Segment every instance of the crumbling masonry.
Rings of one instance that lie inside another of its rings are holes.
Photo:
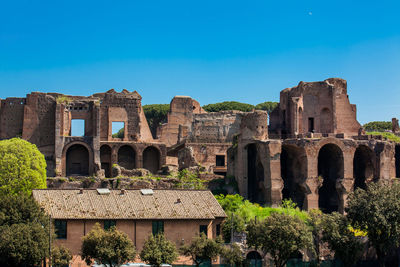
[[[117,164],[127,169],[145,168],[155,173],[165,164],[177,165],[180,169],[201,165],[211,172],[235,177],[241,194],[252,201],[270,205],[277,205],[284,199],[290,198],[302,208],[307,209],[318,207],[325,211],[343,211],[347,194],[358,187],[364,188],[368,182],[400,178],[400,145],[381,139],[381,137],[366,136],[356,118],[356,106],[349,103],[346,80],[334,78],[319,82],[301,82],[295,87],[281,91],[279,106],[269,115],[263,111],[244,112],[228,111],[209,113],[203,110],[198,102],[188,96],[177,96],[172,99],[166,123],[159,126],[156,139],[152,137],[141,104],[141,96],[136,92],[123,91],[119,93],[112,90],[87,97],[65,95],[53,93],[31,93],[25,98],[8,98],[0,101],[0,140],[19,136],[35,144],[45,156],[48,167],[48,176],[96,175],[102,177],[110,177],[112,165]],[[84,136],[71,136],[71,121],[76,119],[84,120]],[[111,125],[115,122],[123,123],[123,138],[113,138]],[[394,128],[398,131],[398,122],[394,119]]]

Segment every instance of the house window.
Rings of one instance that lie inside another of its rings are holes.
[[[208,228],[207,225],[200,225],[200,236],[203,232],[207,237],[207,231],[208,233],[207,228]]]
[[[216,155],[216,166],[224,167],[225,165],[225,155]]]
[[[55,220],[54,223],[56,238],[59,239],[67,239],[67,221],[65,220]]]
[[[216,236],[220,236],[221,234],[221,224],[217,224],[216,227]]]
[[[155,235],[164,233],[164,222],[162,221],[153,221],[152,224],[152,233],[155,237]]]
[[[105,230],[109,230],[111,227],[115,227],[116,225],[116,221],[114,220],[105,220],[104,223],[104,228]]]

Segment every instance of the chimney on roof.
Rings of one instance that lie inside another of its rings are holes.
[[[120,194],[123,195],[125,195],[125,189],[121,189],[121,190]]]
[[[83,194],[83,190],[85,190],[83,188],[79,188],[79,194]]]

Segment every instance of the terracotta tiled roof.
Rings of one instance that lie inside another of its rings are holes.
[[[41,189],[43,190],[33,190],[33,198],[55,219],[213,219],[217,217],[226,217],[225,213],[215,198],[210,191],[200,190],[153,190],[153,194],[147,195],[143,195],[142,190],[110,190],[109,194],[99,194],[96,189],[80,190]]]

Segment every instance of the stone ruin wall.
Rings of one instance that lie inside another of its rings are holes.
[[[49,176],[66,174],[68,153],[77,155],[88,154],[75,160],[88,163],[88,174],[110,176],[111,165],[116,164],[129,168],[147,168],[154,172],[166,163],[176,164],[181,168],[202,165],[212,172],[225,173],[236,178],[241,194],[253,201],[277,206],[283,198],[291,198],[305,209],[320,207],[341,210],[345,203],[347,194],[357,187],[379,179],[390,180],[400,176],[400,146],[375,137],[362,135],[360,124],[356,121],[356,106],[349,103],[346,81],[337,78],[313,83],[300,82],[298,86],[281,91],[279,105],[270,115],[269,126],[267,113],[262,111],[245,112],[229,111],[210,113],[205,112],[198,102],[189,97],[177,96],[172,99],[167,123],[160,126],[157,132],[158,139],[153,139],[141,105],[141,96],[136,92],[123,91],[119,93],[112,90],[87,97],[68,96],[52,93],[31,93],[25,98],[8,98],[0,101],[0,139],[4,139],[19,136],[37,145],[46,158]],[[85,137],[70,136],[71,119],[85,119]],[[121,121],[125,123],[125,138],[112,138],[112,121]],[[325,177],[326,181],[333,180],[324,186],[324,169],[333,168],[326,162],[339,162],[332,172],[334,176]],[[313,132],[309,131],[309,117],[314,119]],[[223,155],[223,166],[217,166],[217,155],[221,161]],[[332,197],[333,201],[319,200],[325,196]]]

